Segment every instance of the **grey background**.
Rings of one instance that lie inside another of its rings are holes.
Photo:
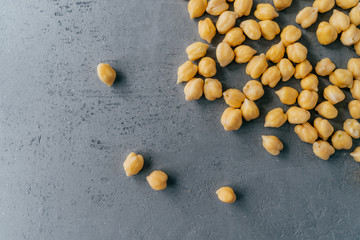
[[[274,90],[267,87],[265,96],[257,102],[261,112],[261,118],[245,124],[238,132],[225,132],[220,123],[220,117],[226,106],[223,100],[209,102],[203,99],[189,103],[184,100],[183,85],[175,85],[177,67],[186,60],[185,47],[200,39],[197,32],[197,20],[189,20],[186,0],[103,0],[89,1],[51,0],[2,0],[0,11],[0,188],[0,239],[16,240],[25,239],[83,239],[90,240],[105,239],[277,239],[360,239],[360,167],[349,155],[349,151],[339,151],[327,162],[313,156],[311,145],[300,142],[289,123],[278,129],[265,129],[263,125],[266,112],[275,107],[288,108],[279,102],[273,91],[287,85],[300,89],[299,80],[279,84]],[[309,59],[313,65],[323,57],[330,57],[338,67],[346,68],[348,58],[356,56],[352,47],[342,46],[338,40],[330,46],[320,46],[314,36],[319,22],[304,32],[301,42],[309,48]],[[217,78],[222,81],[224,88],[242,88],[250,78],[245,75],[245,66],[234,63],[223,69],[218,68]],[[124,159],[132,150],[144,155],[146,164],[139,175],[127,179],[121,166]],[[109,88],[98,80],[95,66],[102,61],[110,63],[119,73],[114,87]],[[151,171],[161,169],[170,175],[169,187],[165,191],[157,192],[149,188],[145,178]],[[285,148],[278,157],[272,157],[261,147],[261,134],[275,134],[284,142]],[[276,21],[283,27],[294,22],[297,11],[313,2],[294,0],[293,6],[282,12]],[[231,205],[219,202],[214,192],[224,184],[235,188],[239,200]],[[348,100],[338,105],[340,116],[332,122],[339,130],[344,119],[349,117],[346,104],[351,100],[347,89]],[[261,53],[280,40],[278,36],[274,41],[245,41]],[[320,90],[329,84],[327,78],[321,78]],[[320,16],[319,20],[329,20],[330,12]],[[214,56],[215,44],[209,51],[209,56]],[[222,40],[218,35],[214,44]]]

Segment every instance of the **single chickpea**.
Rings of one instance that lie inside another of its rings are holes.
[[[299,95],[297,100],[300,107],[306,109],[306,110],[310,110],[314,108],[316,105],[318,100],[318,96],[317,92],[308,90],[303,90]]]
[[[351,58],[348,62],[347,69],[352,72],[354,79],[360,79],[360,58]]]
[[[250,100],[255,101],[259,99],[264,95],[264,91],[263,86],[259,81],[255,80],[251,80],[246,83],[247,84],[243,87],[243,91],[247,99],[248,98]]]
[[[319,83],[318,78],[315,74],[309,74],[309,75],[302,79],[300,83],[303,90],[318,91],[318,87]]]
[[[241,44],[245,41],[245,37],[241,28],[237,27],[233,28],[227,32],[223,41],[228,43],[231,47],[233,47],[237,46]]]
[[[210,0],[207,5],[206,12],[210,14],[210,15],[217,16],[226,11],[229,7],[229,6],[226,1],[227,0]]]
[[[263,145],[267,152],[274,156],[279,155],[281,150],[283,150],[283,145],[281,141],[275,136],[270,136],[262,135]]]
[[[360,25],[360,4],[357,5],[353,8],[352,9],[349,14],[350,20],[350,22],[356,26]]]
[[[216,68],[216,64],[215,60],[209,57],[205,57],[201,59],[199,63],[198,70],[199,74],[207,78],[212,77],[216,74],[217,70]]]
[[[337,39],[338,35],[336,28],[334,26],[327,22],[324,21],[319,24],[316,32],[317,38],[320,44],[324,45],[328,45],[335,41]]]
[[[236,20],[238,18],[238,14],[232,11],[225,11],[220,15],[216,24],[216,27],[218,31],[220,34],[224,34],[228,32],[229,30],[235,26]]]
[[[243,45],[239,46],[234,49],[235,57],[235,61],[238,63],[246,63],[250,61],[251,59],[257,52],[256,50],[246,45]]]
[[[224,99],[227,105],[228,105],[233,108],[240,108],[245,99],[245,96],[240,90],[236,89],[227,89],[223,94]]]
[[[218,195],[219,200],[225,203],[234,203],[236,200],[236,196],[232,188],[228,187],[222,187],[216,191],[217,197]]]
[[[318,132],[319,137],[323,139],[323,140],[327,140],[333,133],[334,132],[334,128],[328,120],[327,120],[319,117],[314,120],[314,126]]]
[[[334,63],[328,58],[325,58],[318,62],[315,68],[316,73],[320,76],[327,76],[331,74],[335,69],[336,67]]]
[[[166,189],[167,185],[168,175],[162,171],[158,170],[157,171],[153,171],[150,175],[146,177],[146,179],[152,189],[158,191]]]
[[[348,46],[350,46],[356,44],[360,39],[360,29],[358,29],[355,25],[351,24],[349,28],[346,30],[342,32],[340,39],[343,45]]]
[[[298,92],[296,89],[289,87],[285,87],[287,86],[283,87],[279,90],[275,92],[276,96],[277,94],[279,98],[282,103],[288,105],[292,105],[296,103],[296,100],[298,96]]]
[[[289,80],[294,74],[295,72],[295,68],[291,62],[291,61],[286,58],[283,58],[277,65],[277,66],[279,69],[282,77],[282,81],[285,82]]]
[[[353,76],[352,72],[346,69],[337,69],[332,73],[330,74],[329,79],[331,83],[341,88],[351,88],[353,84]]]
[[[354,119],[360,119],[360,101],[358,100],[352,100],[349,104],[348,106],[350,114]]]
[[[252,101],[246,98],[241,107],[242,116],[246,121],[250,121],[255,119],[259,117],[260,113],[259,114],[259,110],[256,104]]]
[[[345,95],[342,90],[338,87],[333,85],[329,85],[329,86],[325,88],[323,94],[325,99],[329,101],[330,103],[334,105],[344,100],[345,99]]]
[[[265,122],[264,127],[269,127],[278,128],[282,126],[287,120],[287,116],[284,112],[282,108],[276,108],[270,111],[269,111],[265,118]]]
[[[354,80],[354,82],[352,88],[350,90],[353,97],[354,98],[358,100],[360,100],[360,80]]]
[[[339,33],[349,28],[350,24],[350,20],[349,16],[342,12],[335,9],[333,12],[333,13],[329,20],[329,23],[334,26],[337,31],[337,33]]]
[[[203,94],[203,89],[204,81],[200,78],[194,78],[186,83],[184,90],[185,96],[186,101],[191,101],[200,99]]]
[[[296,17],[295,21],[303,27],[304,29],[309,27],[316,22],[318,15],[318,8],[316,7],[306,7],[300,11]]]
[[[287,25],[282,31],[280,37],[281,37],[281,41],[283,42],[285,47],[286,47],[294,43],[300,39],[302,35],[302,33],[300,29],[292,25]]]
[[[278,24],[274,21],[268,20],[263,20],[265,21],[260,21],[259,23],[262,35],[266,40],[272,40],[274,39],[276,35],[280,33],[280,28]]]
[[[190,45],[186,48],[186,52],[188,56],[189,60],[194,61],[199,59],[205,56],[207,51],[209,47],[209,45],[201,42],[196,42]]]
[[[338,115],[338,111],[329,101],[325,101],[321,103],[314,109],[322,116],[328,119],[333,119],[337,117]]]
[[[267,85],[272,88],[274,88],[278,83],[281,79],[281,74],[277,66],[273,66],[269,68],[263,73],[263,74],[261,78],[261,82],[263,85]]]
[[[314,144],[315,142],[318,138],[318,134],[317,130],[309,123],[307,122],[300,125],[295,126],[294,130],[300,139],[302,141],[306,143]]]
[[[127,176],[131,176],[135,175],[142,169],[144,164],[144,160],[142,155],[137,155],[137,154],[133,152],[129,154],[123,164],[124,169]]]
[[[299,43],[295,43],[290,45],[286,48],[286,52],[289,60],[290,60],[294,63],[300,63],[306,60],[308,51],[306,47],[303,45]]]
[[[234,3],[234,11],[240,16],[238,17],[247,16],[250,14],[253,3],[253,0],[235,0]]]
[[[297,64],[295,68],[295,72],[294,77],[297,79],[301,79],[306,77],[311,72],[313,68],[309,61],[307,60],[306,60],[302,62]]]
[[[241,23],[240,26],[243,30],[245,34],[249,39],[254,40],[259,40],[261,37],[261,29],[259,23],[254,20],[253,20],[249,19],[251,20],[246,20]]]
[[[273,0],[274,5],[277,10],[280,11],[285,9],[286,8],[290,7],[292,3],[292,0]]]
[[[354,44],[354,49],[357,55],[360,56],[360,41]]]
[[[235,54],[233,50],[229,44],[225,42],[222,42],[217,46],[216,51],[216,56],[219,63],[221,67],[224,67],[228,65],[234,60],[235,56]]]
[[[266,54],[266,58],[274,63],[278,63],[283,59],[285,52],[285,48],[282,42],[280,41],[279,43],[274,45],[268,50]]]
[[[246,74],[250,76],[252,77],[250,78],[256,79],[260,77],[265,71],[267,69],[268,65],[265,54],[260,54],[260,55],[252,57],[246,67]]]
[[[294,106],[292,107],[290,107],[286,113],[288,118],[288,122],[292,124],[302,124],[306,122],[310,119],[310,112],[304,109]]]
[[[267,3],[261,3],[259,4],[258,4],[254,13],[254,15],[257,19],[262,20],[271,20],[279,16],[275,9],[271,4]]]
[[[216,33],[216,29],[211,19],[209,18],[205,18],[207,19],[201,20],[199,21],[198,26],[198,31],[201,39],[205,40],[206,41],[210,44],[213,38],[215,37]]]
[[[343,127],[343,128],[352,138],[357,139],[360,137],[360,124],[357,120],[353,119],[348,119],[344,122]]]
[[[188,4],[188,10],[190,18],[190,19],[194,19],[195,18],[200,17],[205,13],[207,5],[207,0],[190,0]]]
[[[351,153],[350,154],[356,162],[360,162],[360,147],[358,147]]]
[[[188,61],[186,62],[178,68],[178,77],[177,82],[178,84],[182,82],[187,82],[193,78],[196,74],[198,70],[198,66],[197,66],[190,61]]]
[[[215,99],[223,97],[222,96],[222,85],[219,80],[215,79],[207,78],[205,79],[204,90],[204,94],[206,99],[210,101],[214,101]]]
[[[102,63],[101,63],[97,65],[97,73],[100,80],[104,83],[110,87],[111,86],[112,86],[116,78],[116,73],[114,69],[108,64]]]
[[[322,140],[317,140],[313,145],[313,151],[316,156],[324,160],[328,160],[332,154],[333,155],[335,153],[335,149],[327,142]]]
[[[341,149],[349,150],[352,146],[353,144],[352,139],[350,135],[344,131],[339,130],[334,133],[331,139],[333,147],[337,150],[343,150]]]
[[[315,0],[313,3],[313,7],[314,7],[318,8],[320,13],[323,13],[328,11],[332,9],[335,5],[335,0]]]
[[[344,9],[348,9],[353,7],[356,6],[359,2],[359,0],[336,0],[336,5]]]
[[[223,126],[225,131],[234,131],[239,130],[242,124],[242,112],[240,109],[236,109],[229,107],[223,112],[221,119],[221,123]]]

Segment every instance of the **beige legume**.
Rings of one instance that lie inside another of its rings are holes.
[[[229,107],[223,112],[221,119],[221,123],[223,126],[225,131],[234,131],[239,130],[242,124],[242,113],[240,109],[237,109]]]
[[[235,54],[233,50],[229,44],[225,42],[222,42],[217,46],[216,51],[216,56],[219,63],[221,67],[224,67],[228,65],[234,60]]]
[[[236,89],[227,89],[223,94],[224,99],[225,101],[230,107],[235,108],[240,108],[245,99],[245,96],[240,90]]]
[[[229,6],[226,1],[227,0],[210,0],[208,3],[206,10],[206,12],[210,14],[211,15],[217,16],[226,11],[229,7]]]
[[[243,45],[239,46],[234,49],[235,57],[235,61],[238,63],[246,63],[250,61],[251,59],[257,52],[256,50],[246,45]]]
[[[207,5],[207,0],[190,0],[188,4],[188,10],[190,18],[191,19],[193,19],[201,16],[205,13]]]
[[[281,79],[281,74],[277,66],[273,66],[269,68],[263,73],[263,74],[261,78],[261,82],[263,85],[267,85],[272,88],[274,88],[278,83]]]
[[[314,120],[314,126],[318,132],[319,137],[323,139],[323,140],[327,140],[333,133],[334,132],[334,128],[328,120],[327,120],[319,117]]]
[[[286,8],[290,7],[292,3],[292,0],[273,0],[274,5],[277,10],[280,11],[285,9]]]
[[[189,60],[194,61],[201,58],[205,56],[207,51],[209,47],[209,45],[201,42],[196,42],[190,45],[186,48],[186,52],[188,56]]]
[[[336,118],[338,114],[338,110],[328,101],[323,101],[325,102],[320,103],[315,109],[321,116],[326,118],[328,119],[332,119]]]
[[[104,83],[110,87],[111,86],[112,86],[116,78],[116,73],[114,69],[108,64],[102,63],[101,63],[97,65],[97,73],[100,80]]]
[[[204,94],[206,99],[210,101],[214,101],[215,99],[223,97],[222,96],[222,85],[219,80],[210,78],[206,78],[205,80],[204,89]]]
[[[198,26],[198,31],[201,38],[209,43],[211,43],[212,39],[215,37],[216,33],[216,29],[211,19],[209,18],[205,18],[207,19],[201,20],[199,21]]]
[[[353,100],[349,103],[348,107],[350,114],[352,117],[352,118],[356,119],[360,119],[360,101],[358,100]]]
[[[335,0],[315,0],[313,3],[313,7],[314,7],[318,8],[320,13],[323,13],[328,11],[332,9],[335,5]]]
[[[281,141],[275,136],[270,136],[262,135],[263,145],[267,152],[274,156],[279,155],[281,150],[283,150],[283,145]]]
[[[248,16],[250,14],[253,3],[253,0],[235,0],[234,3],[234,10],[238,15],[240,17],[244,16]]]
[[[303,90],[307,90],[316,91],[317,93],[318,89],[318,83],[319,85],[318,77],[314,74],[309,74],[309,75],[302,79],[300,83]]]
[[[246,121],[250,121],[255,119],[259,117],[259,110],[256,104],[252,101],[246,98],[241,107],[241,110],[243,117]]]
[[[315,142],[318,138],[318,134],[317,130],[309,123],[307,122],[300,125],[295,126],[294,130],[300,139],[302,141],[306,143],[314,144]]]
[[[282,81],[286,82],[287,81],[293,76],[295,72],[295,68],[291,62],[286,58],[284,58],[277,64],[277,68],[278,67],[282,77]]]
[[[209,57],[205,57],[201,59],[199,63],[198,70],[199,74],[207,78],[212,77],[216,74],[217,70],[216,68],[216,64],[215,60]]]
[[[219,200],[225,203],[232,203],[236,201],[236,196],[232,188],[228,187],[222,187],[216,191],[217,197],[218,195]]]
[[[350,24],[350,20],[349,16],[342,12],[335,9],[333,12],[333,13],[329,20],[329,23],[335,27],[338,33],[339,33],[349,28]]]
[[[144,160],[142,155],[137,155],[137,154],[133,152],[129,154],[123,164],[124,169],[127,176],[131,176],[135,175],[142,169],[144,164]]]
[[[264,127],[269,127],[278,128],[282,126],[287,120],[287,116],[284,112],[282,108],[276,108],[270,111],[269,111],[265,118],[265,122]]]
[[[313,145],[313,151],[316,156],[324,160],[328,160],[332,154],[333,155],[335,153],[335,149],[327,142],[322,140],[317,140]]]
[[[295,68],[295,72],[294,77],[297,79],[301,79],[306,77],[311,72],[313,68],[309,61],[307,60],[306,60],[302,62],[297,64]]]
[[[329,85],[329,86],[325,88],[323,94],[325,99],[329,101],[333,105],[338,103],[344,100],[345,99],[345,95],[342,90],[338,87],[333,85]]]
[[[290,87],[284,86],[286,87],[283,87],[279,90],[275,92],[276,96],[277,94],[279,98],[282,103],[288,105],[292,105],[296,103],[296,100],[298,96],[298,91],[295,89]]]
[[[354,80],[352,88],[350,90],[353,97],[354,98],[358,100],[360,100],[360,80]]]
[[[310,112],[304,109],[294,106],[292,107],[290,107],[286,113],[288,118],[288,122],[292,124],[302,124],[306,122],[310,119]]]
[[[327,22],[324,21],[319,24],[316,32],[317,38],[320,44],[324,45],[328,45],[335,41],[337,39],[338,35],[336,28],[334,26]]]
[[[259,99],[264,95],[264,91],[263,86],[259,81],[255,80],[249,80],[243,88],[243,92],[247,98],[253,101],[255,101]]]
[[[335,149],[338,150],[343,150],[343,149],[347,150],[351,148],[353,143],[351,136],[347,133],[345,131],[339,130],[334,133],[331,139],[332,144]]]
[[[241,22],[240,26],[243,30],[245,34],[248,38],[252,40],[256,40],[260,39],[262,34],[261,33],[261,29],[259,23],[254,20],[249,19],[251,20],[246,20],[242,22]]]
[[[318,15],[318,8],[316,7],[306,7],[300,11],[296,17],[295,21],[303,27],[301,28],[307,28],[309,27],[316,22]]]
[[[200,78],[195,78],[189,81],[188,81],[184,89],[185,97],[185,98],[187,101],[191,101],[200,99],[203,94],[203,89],[204,81]]]
[[[300,107],[306,109],[306,110],[310,110],[314,108],[316,105],[318,100],[318,96],[317,92],[308,90],[303,90],[299,95],[297,100]]]
[[[343,127],[343,128],[352,138],[357,139],[360,137],[360,124],[357,120],[353,119],[348,119],[344,122]]]
[[[270,20],[265,20],[259,22],[261,32],[263,37],[267,40],[272,40],[274,39],[276,35],[280,33],[280,29],[279,25],[275,22]]]
[[[346,30],[342,32],[340,39],[344,46],[350,46],[356,44],[360,39],[360,29],[358,29],[355,25],[351,24],[349,28]]]
[[[281,39],[281,40],[284,44],[285,48],[286,47],[294,43],[300,39],[302,35],[302,33],[300,29],[292,25],[287,25],[282,31],[280,35]]]
[[[352,72],[346,69],[337,69],[332,73],[330,74],[329,79],[331,83],[341,88],[351,88],[353,84],[353,76]]]
[[[334,63],[328,58],[325,58],[318,62],[315,68],[316,73],[320,76],[327,76],[331,74],[335,69],[336,67]]]
[[[268,65],[265,54],[262,53],[262,54],[253,57],[249,62],[246,67],[246,74],[250,76],[252,77],[250,78],[256,79],[260,77],[265,71],[267,69]]]
[[[306,47],[300,43],[295,43],[290,45],[286,48],[286,52],[289,60],[295,63],[300,63],[306,60],[308,51]]]
[[[357,5],[353,8],[352,9],[349,14],[350,20],[350,22],[356,26],[360,25],[360,4]]]
[[[228,32],[229,30],[235,26],[236,20],[238,17],[237,13],[236,13],[232,11],[225,11],[220,15],[216,24],[216,27],[218,31],[220,34],[224,34]]]
[[[257,19],[262,20],[271,20],[279,16],[279,15],[276,11],[274,7],[270,4],[266,3],[261,3],[259,4],[258,4],[254,13],[254,15]]]
[[[196,74],[198,70],[198,66],[197,66],[190,61],[188,61],[186,62],[178,68],[178,76],[177,83],[186,82],[187,82],[193,78]]]
[[[266,58],[274,63],[278,63],[279,62],[283,59],[285,52],[285,48],[282,42],[280,41],[279,43],[274,45],[268,50],[266,54]]]
[[[227,32],[223,41],[228,43],[231,47],[233,47],[237,46],[241,44],[245,41],[245,37],[241,28],[237,27],[233,28]]]
[[[150,175],[146,177],[146,179],[152,189],[157,190],[157,191],[164,190],[167,186],[168,175],[162,171],[158,170],[157,171],[153,171]]]
[[[360,79],[360,58],[351,58],[348,62],[347,69],[352,72],[354,80],[355,79]]]
[[[336,5],[344,9],[348,9],[353,7],[356,6],[359,2],[359,0],[336,0]]]

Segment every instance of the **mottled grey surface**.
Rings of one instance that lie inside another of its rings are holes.
[[[311,145],[300,142],[289,123],[279,129],[265,129],[263,125],[266,112],[277,106],[285,108],[274,94],[274,89],[266,88],[266,96],[257,102],[261,111],[261,118],[246,124],[238,132],[225,132],[219,122],[221,113],[226,107],[223,100],[208,103],[205,99],[195,102],[184,102],[183,85],[175,85],[177,67],[186,60],[185,47],[198,39],[197,20],[188,20],[187,1],[179,0],[99,0],[80,2],[65,0],[2,0],[0,10],[0,137],[0,239],[13,240],[45,240],[180,239],[244,239],[257,240],[320,239],[360,239],[360,166],[350,158],[348,151],[339,151],[328,161],[319,160],[313,155]],[[355,54],[352,48],[342,46],[339,41],[327,47],[318,44],[314,36],[318,22],[306,31],[301,41],[310,49],[309,60],[314,64],[324,57],[331,57],[338,67],[346,67],[347,60]],[[244,74],[245,66],[234,63],[217,73],[225,88],[242,88],[250,78]],[[146,166],[138,176],[127,178],[120,166],[130,150],[145,155]],[[170,175],[170,186],[164,192],[154,192],[146,183],[145,176],[155,169],[162,169]],[[261,134],[275,134],[285,142],[285,150],[277,157],[271,157],[261,146]],[[109,88],[97,79],[96,64],[103,61],[108,62],[117,70],[119,76],[114,86]],[[233,206],[221,203],[213,192],[223,185],[233,186],[240,198]],[[276,21],[283,27],[294,22],[296,11],[313,2],[294,0],[293,6],[280,14]],[[278,40],[245,41],[262,53]],[[340,117],[333,121],[337,129],[348,115],[345,103],[340,103]],[[288,84],[280,83],[275,89],[288,85],[301,89],[298,80],[292,79]],[[327,78],[321,78],[321,90],[328,84]],[[327,20],[332,13],[320,15],[319,20]],[[210,48],[210,56],[214,56],[214,47]]]

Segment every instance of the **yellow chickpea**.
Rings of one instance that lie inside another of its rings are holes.
[[[229,6],[226,1],[227,0],[210,0],[207,5],[206,12],[210,14],[210,15],[217,16],[226,11],[229,7]]]
[[[354,98],[358,100],[360,100],[360,80],[354,80],[352,88],[350,90],[353,97]]]
[[[315,142],[318,138],[318,134],[317,130],[309,123],[307,122],[300,125],[295,126],[294,130],[300,139],[302,141],[306,143],[314,144]]]
[[[306,7],[300,11],[296,17],[295,21],[303,27],[301,28],[307,28],[309,27],[316,22],[318,15],[318,8],[316,7]]]
[[[146,177],[146,179],[149,184],[151,188],[157,191],[164,190],[167,186],[168,175],[162,171],[158,170],[157,171],[153,171],[150,175]]]
[[[250,76],[252,77],[250,78],[256,79],[260,77],[265,71],[267,69],[268,65],[265,54],[260,54],[260,55],[252,57],[252,58],[249,62],[246,67],[246,74]]]
[[[129,154],[123,164],[124,169],[127,176],[131,176],[135,175],[142,169],[144,164],[144,160],[142,155],[137,155],[137,154],[133,152]]]
[[[104,83],[110,87],[111,86],[112,86],[116,78],[116,73],[114,69],[108,64],[102,63],[101,63],[97,65],[97,73],[100,80]]]
[[[328,45],[335,41],[337,39],[338,35],[336,28],[334,26],[327,22],[324,21],[319,24],[316,32],[317,38],[320,44],[324,45]]]
[[[264,85],[266,85],[272,88],[274,88],[278,83],[281,79],[281,74],[277,66],[273,66],[269,68],[263,73],[263,74],[261,78],[261,83]]]
[[[235,56],[235,54],[233,50],[229,44],[225,42],[222,42],[217,46],[216,51],[216,56],[219,63],[221,67],[224,67],[228,65],[234,60]]]
[[[356,6],[359,2],[359,0],[336,0],[336,5],[344,9],[348,9],[353,7]]]
[[[328,11],[332,9],[335,5],[335,0],[315,0],[313,3],[313,7],[314,7],[318,8],[320,13],[323,13]]]
[[[329,79],[331,83],[341,88],[351,88],[353,84],[353,76],[352,72],[346,69],[337,69],[332,73],[330,74]]]
[[[275,92],[276,96],[277,94],[279,98],[282,103],[288,105],[292,105],[296,103],[296,100],[298,96],[298,92],[296,89],[289,87],[285,87],[287,86],[283,87],[279,90]]]
[[[298,103],[300,107],[306,109],[306,110],[310,110],[314,108],[316,105],[318,100],[318,96],[317,92],[308,90],[304,90],[299,94],[298,99]]]
[[[204,81],[200,78],[195,78],[189,81],[188,81],[184,89],[185,97],[185,98],[187,101],[191,101],[200,99],[203,94],[203,89]]]
[[[342,12],[335,9],[333,12],[333,13],[329,20],[329,23],[334,26],[337,31],[337,33],[339,33],[349,28],[350,24],[350,20],[349,16]]]
[[[287,116],[284,112],[282,108],[276,108],[268,112],[265,118],[265,122],[264,127],[269,127],[278,128],[282,126],[287,120]]]
[[[356,44],[360,39],[360,29],[358,29],[355,25],[351,24],[349,28],[342,32],[340,39],[343,45],[348,46],[350,46]]]
[[[302,33],[300,29],[292,25],[287,25],[282,31],[280,36],[283,43],[285,47],[286,47],[294,43],[300,39],[302,35]]]
[[[291,61],[286,58],[283,58],[277,65],[278,68],[281,74],[282,80],[284,82],[288,81],[294,74],[295,72],[295,68],[291,62]]]
[[[236,20],[238,17],[237,13],[236,13],[232,11],[225,11],[220,15],[216,24],[216,27],[218,31],[220,34],[224,34],[228,32],[229,30],[235,26]]]
[[[198,70],[199,74],[207,78],[212,77],[216,74],[217,70],[216,68],[216,64],[215,60],[209,57],[205,57],[201,59],[199,63]]]
[[[216,191],[217,197],[218,195],[219,200],[225,203],[234,203],[236,200],[236,196],[232,188],[228,187],[222,187]]]
[[[282,42],[280,41],[279,43],[274,45],[268,50],[266,54],[266,58],[274,63],[278,63],[279,62],[283,59],[285,52],[285,48]]]
[[[318,78],[315,74],[309,74],[309,75],[302,79],[300,83],[303,90],[318,91],[318,87],[319,83]]]
[[[234,3],[234,11],[240,16],[238,17],[247,16],[250,14],[253,3],[253,0],[235,0]]]
[[[323,94],[325,99],[329,101],[333,105],[338,103],[344,100],[345,99],[345,95],[341,89],[336,86],[332,85],[329,85],[329,86],[325,88]]]
[[[294,106],[292,107],[290,107],[286,113],[288,118],[288,122],[292,124],[302,124],[306,122],[310,119],[310,112],[304,109]]]
[[[290,7],[292,3],[292,0],[273,0],[274,5],[277,10],[280,11],[285,9],[286,8]]]
[[[333,119],[337,117],[338,115],[338,111],[329,101],[325,101],[321,103],[314,109],[322,116],[328,119]]]
[[[240,90],[236,89],[227,89],[223,94],[224,99],[227,104],[228,105],[233,108],[240,108],[245,99],[245,96]]]
[[[357,120],[353,119],[348,119],[344,122],[343,127],[343,128],[349,135],[355,139],[358,139],[360,136],[360,124]]]
[[[294,63],[300,63],[306,60],[308,51],[306,47],[303,45],[299,43],[295,43],[290,45],[286,48],[286,52],[289,60],[290,60]]]
[[[307,60],[306,60],[302,62],[297,64],[295,68],[295,72],[294,77],[297,79],[301,79],[306,77],[311,72],[313,68],[309,61]]]
[[[352,9],[349,14],[350,20],[350,22],[356,26],[360,25],[360,4],[357,5],[353,8]]]
[[[318,62],[315,68],[316,73],[320,76],[327,76],[331,74],[335,69],[336,67],[334,63],[328,58],[325,58]]]
[[[270,4],[266,3],[261,3],[259,4],[258,4],[254,13],[254,15],[257,19],[262,20],[271,20],[279,16],[279,15],[276,11],[274,7]]]
[[[190,61],[188,61],[186,62],[178,68],[178,77],[177,82],[178,84],[182,82],[187,82],[193,78],[196,74],[198,70],[198,66],[197,66]]]
[[[234,131],[239,130],[242,124],[242,113],[240,109],[237,109],[229,107],[223,112],[221,119],[221,123],[223,126],[225,131]]]
[[[223,97],[222,96],[222,85],[219,80],[215,79],[207,78],[206,80],[205,78],[204,90],[204,94],[206,99],[210,101],[214,101],[215,99]]]
[[[280,154],[280,151],[283,150],[283,145],[281,141],[275,136],[269,136],[263,135],[262,138],[263,142],[263,146],[266,150],[270,154],[275,156]]]
[[[352,72],[354,79],[360,79],[360,58],[351,58],[348,62],[347,69]]]
[[[358,147],[351,153],[350,154],[356,162],[360,162],[360,147]]]
[[[241,28],[237,27],[233,28],[227,32],[223,41],[228,43],[231,47],[233,47],[237,46],[241,44],[245,41],[245,37]]]
[[[190,18],[191,19],[193,19],[202,16],[205,12],[207,5],[207,0],[190,0],[188,4],[188,10]]]
[[[319,117],[314,120],[314,126],[318,132],[319,137],[323,139],[323,140],[327,140],[333,133],[334,132],[334,128],[328,120],[327,120]]]
[[[205,56],[207,51],[209,47],[209,45],[201,42],[196,42],[190,45],[186,48],[186,52],[188,56],[189,60],[194,61],[199,59]]]
[[[256,50],[246,45],[243,45],[239,46],[234,49],[235,57],[235,61],[238,63],[246,63],[250,61],[251,59],[257,52]]]
[[[360,101],[358,100],[353,100],[349,103],[348,107],[350,114],[354,119],[360,119]]]
[[[245,34],[249,39],[254,40],[258,40],[260,39],[262,34],[261,33],[261,29],[259,23],[254,20],[249,19],[251,20],[246,20],[242,22],[241,22],[240,26],[243,30]]]
[[[250,121],[255,119],[259,117],[259,110],[256,104],[252,101],[246,98],[241,107],[242,116],[246,121]]]
[[[253,101],[255,101],[259,99],[264,95],[264,91],[263,86],[259,81],[255,80],[251,80],[246,83],[247,84],[243,87],[243,91],[246,97],[247,98]]]
[[[335,153],[335,149],[327,142],[322,140],[317,140],[313,145],[313,151],[316,156],[324,160],[328,160],[332,154],[333,155]]]
[[[343,149],[347,150],[351,148],[353,144],[352,139],[350,135],[344,131],[339,130],[334,133],[331,139],[333,147],[337,150],[341,150]]]
[[[360,41],[354,44],[354,49],[357,55],[360,56]]]
[[[206,41],[210,44],[213,38],[215,37],[216,33],[216,29],[211,19],[209,18],[205,18],[207,19],[201,20],[199,21],[198,26],[198,31],[201,39],[205,40]]]
[[[278,24],[274,21],[268,20],[263,20],[265,21],[260,21],[259,23],[262,35],[266,40],[272,40],[274,39],[276,35],[280,33],[280,28]]]

